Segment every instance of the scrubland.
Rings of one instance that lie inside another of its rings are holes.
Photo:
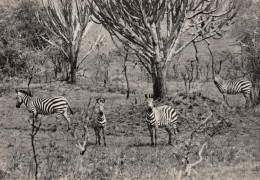
[[[150,146],[150,138],[145,119],[144,97],[142,92],[148,88],[143,86],[140,91],[130,95],[130,99],[126,101],[124,91],[111,91],[111,87],[102,88],[84,84],[73,85],[57,82],[45,84],[33,84],[32,89],[34,96],[48,97],[49,96],[62,95],[66,97],[75,113],[70,116],[76,133],[82,134],[82,124],[88,103],[91,97],[91,107],[95,103],[95,98],[101,96],[106,98],[105,111],[108,120],[106,132],[107,146],[95,144],[95,137],[94,130],[89,127],[89,136],[87,150],[83,156],[79,154],[75,139],[66,131],[67,125],[63,118],[56,120],[55,115],[39,117],[43,123],[36,137],[36,149],[39,166],[39,179],[259,179],[260,163],[260,124],[259,119],[260,113],[255,109],[244,109],[243,106],[245,102],[242,95],[228,96],[232,109],[222,104],[222,97],[212,82],[201,83],[197,82],[193,85],[195,90],[187,95],[184,91],[182,82],[168,82],[168,95],[166,99],[156,104],[165,104],[172,105],[178,113],[179,126],[180,132],[174,138],[173,146],[168,145],[168,135],[164,129],[158,129],[158,143],[157,147]],[[2,95],[0,99],[0,112],[1,116],[0,125],[0,179],[34,179],[34,164],[30,140],[31,126],[28,121],[29,115],[24,105],[19,110],[15,106],[15,89],[23,86],[13,85],[2,87]],[[189,175],[186,167],[196,162],[200,162],[192,167]]]

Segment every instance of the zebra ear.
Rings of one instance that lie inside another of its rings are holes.
[[[148,94],[145,94],[145,98],[147,99],[148,98]]]
[[[15,92],[18,93],[19,92],[16,88]]]

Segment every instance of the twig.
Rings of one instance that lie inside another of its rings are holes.
[[[85,152],[87,147],[87,143],[89,135],[89,133],[87,125],[85,125],[84,128],[84,140],[82,144],[79,142],[75,134],[74,137],[76,139],[77,143],[76,148],[77,146],[80,150],[80,155],[84,155]]]
[[[37,155],[35,146],[35,142],[34,139],[40,128],[41,124],[41,121],[38,127],[35,126],[35,119],[33,119],[32,126],[31,141],[32,148],[33,152],[33,157],[35,164],[35,171],[34,175],[36,180],[38,179],[38,171],[39,165],[37,159]]]
[[[85,151],[86,153],[88,139],[89,135],[89,133],[87,123],[89,122],[85,122],[83,121],[84,126],[83,124],[84,135],[83,133],[84,139],[82,144],[81,144],[78,139],[75,133],[76,132],[72,132],[71,134],[77,142],[76,147],[78,147],[80,150],[80,155],[84,155]],[[89,102],[87,106],[87,111],[89,111],[89,107],[92,99],[90,96]],[[86,117],[88,116],[88,112],[85,116]],[[83,115],[84,117],[84,114]]]
[[[190,177],[191,171],[192,170],[193,170],[192,167],[196,166],[198,164],[203,160],[202,153],[204,149],[204,148],[207,144],[207,142],[205,142],[202,146],[202,147],[199,152],[198,154],[199,156],[199,160],[191,164],[189,164],[186,166],[186,170],[185,171],[188,177],[189,175]],[[197,173],[195,170],[193,171],[196,172]]]
[[[211,116],[213,115],[211,111],[210,114],[204,121],[203,121],[191,132],[190,137],[190,144],[191,146],[191,142],[193,138],[194,133],[197,132],[198,129],[202,126],[207,123]]]

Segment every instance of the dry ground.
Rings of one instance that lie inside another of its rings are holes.
[[[169,97],[162,103],[172,105],[179,113],[179,127],[181,132],[176,136],[173,146],[167,145],[167,135],[165,129],[159,129],[158,147],[151,147],[149,133],[144,121],[145,116],[143,103],[144,99],[141,93],[131,96],[130,100],[125,100],[125,95],[119,92],[111,93],[101,88],[99,93],[95,87],[86,89],[84,85],[76,86],[60,83],[35,85],[33,89],[35,96],[48,96],[63,95],[68,99],[75,114],[70,116],[79,134],[81,130],[77,122],[82,119],[82,110],[85,109],[90,97],[92,97],[92,106],[95,98],[101,95],[106,98],[106,113],[108,121],[106,133],[107,137],[107,147],[95,145],[94,131],[90,128],[90,136],[87,150],[84,156],[79,155],[79,151],[73,138],[66,130],[66,121],[62,119],[55,121],[55,115],[47,117],[41,117],[43,125],[36,137],[36,146],[39,163],[39,179],[177,179],[182,171],[182,179],[190,179],[184,174],[187,164],[195,162],[199,159],[198,153],[203,143],[208,142],[202,153],[203,160],[192,169],[191,174],[192,179],[260,179],[260,128],[259,113],[253,110],[245,110],[241,108],[244,101],[240,96],[230,96],[229,100],[234,108],[230,109],[221,104],[222,98],[213,85],[194,84],[197,92],[187,96],[183,92],[182,83],[172,82],[169,85]],[[15,92],[11,85],[8,91],[4,92],[0,100],[0,179],[33,179],[34,166],[32,156],[32,150],[30,142],[31,127],[27,120],[29,115],[24,106],[19,109],[15,109]],[[212,115],[207,123],[198,128],[190,142],[190,134],[212,112]],[[138,100],[138,104],[133,104],[135,96]]]

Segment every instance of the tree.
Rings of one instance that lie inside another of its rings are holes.
[[[1,5],[3,10],[0,13],[0,51],[0,71],[5,77],[9,76],[13,77],[16,76],[20,78],[28,76],[28,68],[32,62],[37,64],[39,57],[33,56],[38,54],[37,50],[41,50],[43,55],[45,53],[44,49],[48,44],[40,38],[40,33],[44,32],[44,29],[38,24],[37,19],[34,15],[38,5],[34,2],[28,0],[24,0],[18,3],[11,3],[12,5],[10,7],[10,2],[6,2]],[[33,59],[32,61],[28,61],[28,59]]]
[[[41,4],[44,10],[36,12],[40,23],[48,30],[49,34],[45,34],[41,36],[43,39],[52,45],[59,48],[64,54],[66,58],[65,60],[68,60],[70,64],[70,79],[71,83],[76,83],[76,74],[78,67],[78,58],[83,37],[84,37],[92,25],[94,23],[90,19],[88,5],[86,1],[78,0],[70,1],[72,0],[57,0],[53,1],[49,0],[46,1],[42,0]],[[98,41],[103,40],[99,36]],[[93,49],[89,50],[92,51]]]
[[[130,0],[126,1],[120,0],[88,0],[90,4],[90,9],[95,18],[104,26],[111,35],[116,37],[124,44],[128,45],[131,49],[135,51],[141,63],[152,77],[154,94],[156,98],[164,98],[166,93],[166,68],[174,56],[178,54],[192,42],[198,42],[213,37],[220,38],[226,29],[236,13],[236,4],[235,0],[212,0],[208,1],[204,0],[177,0],[173,1],[165,0]],[[185,41],[180,40],[185,35]]]
[[[246,73],[247,73],[247,77],[252,81],[253,106],[260,104],[260,47],[260,18],[259,20],[260,14],[259,10],[260,6],[260,1],[249,0],[251,1],[241,1],[241,7],[239,10],[239,14],[236,19],[236,23],[232,27],[233,36],[241,46],[242,48],[241,50],[242,62],[245,67]]]

